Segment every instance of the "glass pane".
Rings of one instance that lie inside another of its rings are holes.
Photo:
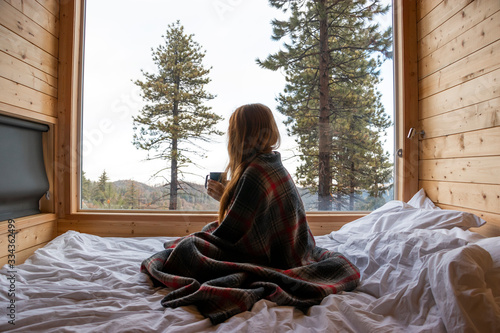
[[[283,1],[202,0],[166,1],[108,1],[87,0],[85,24],[82,142],[81,209],[118,209],[204,211],[216,211],[219,203],[208,196],[204,187],[206,174],[224,170],[228,161],[225,134],[230,114],[238,106],[248,103],[263,103],[272,109],[282,137],[280,150],[284,164],[295,180],[307,210],[372,210],[393,199],[393,94],[393,66],[391,58],[391,34],[379,35],[378,41],[384,41],[385,45],[368,45],[375,35],[367,35],[368,25],[378,23],[380,34],[391,28],[391,9],[378,15],[376,6],[369,7],[367,12],[353,21],[337,13],[356,10],[352,1],[341,1],[328,16],[329,25],[327,44],[330,48],[328,73],[328,99],[326,104],[320,100],[319,83],[303,83],[317,79],[320,63],[315,46],[320,38],[319,26],[293,27],[293,35],[271,37],[280,31],[276,19],[288,24],[294,9],[306,22],[314,13],[309,1],[299,1],[301,8],[284,7],[280,9],[272,5]],[[312,50],[307,57],[293,60],[294,52],[289,53],[289,64],[273,64],[271,56],[287,50],[284,43],[296,49]],[[320,111],[328,105],[327,150],[320,148]],[[173,64],[174,54],[185,53],[184,62]],[[319,172],[326,160],[330,163],[326,177]],[[175,67],[186,76],[177,82],[174,77]],[[178,138],[176,154],[172,155],[172,137]],[[174,205],[171,199],[171,191],[178,191]],[[381,6],[390,5],[390,1],[381,1]],[[345,42],[349,30],[349,43]]]

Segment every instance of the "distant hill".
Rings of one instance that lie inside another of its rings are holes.
[[[169,194],[169,185],[151,186],[140,182],[128,180],[120,180],[111,183],[119,194],[125,195],[130,188],[132,181],[138,192],[139,204],[139,209],[168,209],[169,201],[168,192]],[[204,185],[197,184],[189,182],[182,182],[178,191],[178,210],[193,211],[191,210],[202,211],[218,211],[218,202],[209,196],[206,192]]]
[[[165,185],[151,186],[140,182],[129,180],[119,180],[106,183],[106,190],[104,192],[97,190],[98,186],[96,182],[91,181],[87,183],[88,188],[83,192],[88,194],[83,196],[82,203],[83,209],[128,209],[151,210],[168,210],[169,204],[169,185]],[[178,191],[178,211],[218,211],[219,203],[208,195],[203,185],[190,182],[182,182]],[[356,196],[355,210],[374,210],[393,198],[392,190],[378,198],[369,197],[366,192]],[[298,187],[298,190],[304,204],[306,211],[317,211],[317,194],[311,194],[309,190],[305,188]]]

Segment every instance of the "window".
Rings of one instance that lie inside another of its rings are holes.
[[[156,152],[137,149],[134,145],[134,126],[133,117],[137,117],[146,104],[137,81],[145,81],[145,76],[140,72],[154,73],[158,71],[152,58],[152,50],[163,44],[168,25],[180,27],[197,42],[206,53],[203,62],[204,68],[211,68],[209,76],[212,81],[205,86],[206,91],[217,96],[204,104],[224,119],[213,127],[219,131],[225,131],[230,112],[242,103],[261,102],[276,110],[281,106],[276,98],[283,94],[287,72],[284,68],[274,71],[260,67],[254,59],[265,60],[269,55],[278,52],[283,43],[270,40],[273,31],[270,21],[277,17],[286,20],[286,14],[269,6],[267,1],[185,1],[179,2],[151,1],[139,7],[122,1],[114,3],[88,0],[86,4],[85,28],[83,106],[81,147],[82,157],[80,209],[119,209],[168,210],[170,173],[168,159],[154,159]],[[346,115],[353,115],[355,98],[346,103],[335,99],[332,103],[344,103],[346,111],[338,122],[347,124],[332,130],[338,131],[335,149],[337,155],[330,157],[339,163],[337,176],[331,179],[330,210],[370,210],[393,198],[392,186],[392,168],[382,168],[391,175],[376,173],[362,184],[352,183],[362,174],[381,167],[371,163],[393,163],[393,127],[384,128],[385,137],[370,141],[377,132],[374,125],[357,129]],[[217,211],[217,203],[205,194],[203,186],[205,175],[210,171],[222,171],[227,161],[225,151],[225,136],[211,135],[210,142],[196,141],[184,148],[191,151],[198,150],[205,153],[206,159],[194,154],[187,155],[191,162],[182,165],[179,184],[178,211]],[[284,141],[280,149],[285,164],[299,185],[307,210],[318,210],[318,190],[310,185],[318,182],[318,174],[307,174],[307,166],[300,168],[306,158],[303,150],[299,149],[296,139],[315,139],[302,134],[299,129],[292,135],[287,135],[286,114],[274,112]],[[382,81],[376,85],[377,90],[383,93],[379,100],[393,123],[392,61],[386,60],[380,68]],[[341,139],[354,133],[366,139],[364,150],[356,150],[356,144]],[[384,27],[388,27],[390,10],[385,17],[376,17]],[[340,163],[347,161],[347,156],[360,158],[350,161],[349,165]],[[350,86],[338,84],[343,90]],[[313,158],[306,162],[318,164]],[[376,195],[369,195],[370,188]],[[350,175],[343,179],[338,175]],[[372,186],[380,187],[379,191]]]

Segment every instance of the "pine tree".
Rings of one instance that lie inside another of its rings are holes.
[[[193,35],[184,34],[184,28],[178,20],[175,24],[169,25],[164,40],[165,44],[158,46],[156,50],[152,50],[153,60],[157,67],[157,73],[142,72],[145,77],[144,81],[138,80],[134,83],[141,88],[143,99],[148,103],[141,111],[140,115],[133,118],[135,132],[133,141],[136,148],[156,152],[148,159],[158,159],[170,161],[170,165],[156,174],[170,168],[170,197],[169,210],[176,210],[179,184],[179,175],[181,168],[192,163],[189,156],[193,155],[204,156],[203,151],[196,145],[197,141],[209,142],[211,135],[223,135],[213,127],[223,118],[211,112],[211,108],[202,104],[215,97],[204,90],[204,86],[210,82],[208,75],[211,70],[204,67],[202,63],[205,53],[199,44],[193,40]]]
[[[98,188],[101,192],[105,193],[106,191],[107,184],[109,180],[109,178],[105,170],[103,170],[103,172],[99,178],[98,183]]]
[[[85,202],[90,202],[91,198],[91,192],[92,182],[88,179],[86,178],[85,173],[86,172],[82,171],[81,180],[81,197],[82,203]]]
[[[127,209],[134,209],[138,208],[139,196],[139,192],[137,187],[136,186],[135,181],[131,180],[129,180],[127,188],[125,193],[123,196],[123,200],[125,205]]]
[[[104,208],[107,203],[107,201],[110,197],[110,188],[109,190],[110,185],[108,184],[109,178],[105,170],[104,169],[102,174],[101,174],[97,183],[96,194],[93,199],[97,200],[100,204],[100,208]]]
[[[289,134],[295,136],[299,147],[301,164],[296,171],[301,184],[310,188],[318,193],[318,210],[331,210],[333,202],[337,200],[337,208],[342,205],[344,195],[348,195],[352,208],[355,192],[374,179],[366,166],[373,159],[382,158],[382,165],[387,166],[387,155],[372,154],[379,151],[381,133],[390,123],[379,100],[381,96],[374,90],[379,78],[378,69],[384,58],[390,56],[391,29],[381,32],[379,26],[373,22],[375,15],[387,13],[388,8],[381,5],[379,0],[366,1],[347,0],[269,0],[271,6],[290,12],[289,20],[273,20],[273,40],[286,40],[283,50],[257,61],[262,67],[274,70],[283,69],[287,83],[283,92],[278,98],[278,111],[288,117],[285,122]],[[388,179],[378,179],[384,184]],[[384,171],[374,170],[380,175]]]

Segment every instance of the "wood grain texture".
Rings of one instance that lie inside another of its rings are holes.
[[[54,182],[54,151],[56,144],[53,136],[54,128],[57,124],[58,68],[58,31],[59,25],[56,17],[34,0],[27,1],[17,0],[0,0],[0,113],[6,115],[32,121],[49,124],[51,133],[43,133],[43,142],[45,163],[49,176],[50,182]],[[53,202],[42,202],[42,208],[46,213],[15,219],[15,238],[10,237],[15,247],[16,264],[20,264],[38,248],[42,246],[55,237],[57,230],[57,219]],[[0,264],[6,264],[8,259],[9,225],[8,221],[0,221]],[[47,1],[52,9],[58,8],[58,1]]]
[[[418,23],[418,38],[419,40],[426,36],[430,33],[436,29],[462,9],[475,0],[451,0],[453,1],[444,0],[437,5],[433,7],[431,11],[426,10],[430,7],[436,2],[431,0],[431,4],[426,5],[420,12],[428,11],[426,15],[421,18]],[[418,4],[422,5],[423,1]]]
[[[42,134],[43,153],[44,159],[44,163],[48,181],[49,185],[48,195],[44,194],[40,200],[39,206],[41,213],[52,213],[56,211],[55,202],[55,198],[54,193],[56,177],[55,170],[55,151],[56,147],[55,140],[55,124],[49,124],[49,131]]]
[[[500,155],[500,127],[493,127],[480,130],[430,139],[421,141],[420,146],[420,160],[431,159],[466,157],[476,157]]]
[[[394,8],[395,22],[394,32],[395,48],[395,81],[396,91],[395,98],[396,106],[395,104],[396,134],[395,146],[397,150],[401,149],[402,157],[395,157],[395,193],[396,199],[406,201],[410,199],[418,190],[418,140],[409,140],[406,136],[410,128],[414,128],[418,127],[418,78],[416,14],[416,1],[397,1]]]
[[[15,256],[16,265],[21,263],[39,247],[45,244],[56,236],[57,226],[57,219],[55,214],[39,214],[27,217],[16,218],[12,224],[15,226],[15,239],[9,236],[10,232],[7,221],[0,222],[0,265],[7,263],[9,252],[8,244],[14,244],[16,249],[14,254]]]
[[[430,33],[419,40],[418,55],[420,59],[430,54],[442,46],[463,34],[465,32],[500,10],[500,2],[496,0],[475,0],[459,11],[452,17]]]
[[[53,97],[57,97],[57,78],[37,69],[22,61],[5,53],[0,51],[0,67],[2,70],[0,76],[11,81],[21,84],[27,87]]]
[[[418,66],[419,86],[419,128],[425,132],[425,136],[419,140],[419,183],[433,201],[437,203],[439,207],[473,212],[488,221],[488,225],[477,230],[486,236],[500,236],[500,127],[500,1],[495,0],[455,1],[444,1],[438,4],[419,2],[419,12],[424,14],[418,25],[419,35],[419,62]]]
[[[0,24],[29,42],[55,57],[57,57],[58,51],[58,38],[39,25],[34,21],[12,6],[4,0],[0,0],[0,11],[3,15],[0,15]]]
[[[58,77],[58,59],[35,45],[17,35],[0,24],[0,50],[54,77]]]
[[[106,212],[102,213],[82,213],[72,214],[69,219],[59,219],[58,230],[58,235],[70,230],[75,230],[81,232],[89,233],[101,236],[119,236],[123,237],[138,236],[183,236],[201,230],[203,226],[217,219],[216,213],[198,214],[194,213],[190,214],[175,213],[171,214],[165,213],[117,213]]]
[[[60,1],[63,3],[67,3],[75,0],[36,0],[36,2],[42,6],[55,16],[59,18],[60,8]]]
[[[80,174],[80,146],[79,141],[81,110],[80,98],[82,79],[82,60],[83,16],[83,1],[77,0],[73,1],[61,1],[60,6],[59,69],[58,102],[58,124],[56,136],[56,170],[57,180],[55,188],[55,199],[57,203],[59,217],[63,218],[77,211],[78,207],[78,178]]]
[[[500,68],[500,63],[496,60],[500,55],[500,40],[495,42],[446,67],[430,75],[425,77],[419,81],[419,99],[422,99],[459,85],[496,70]]]
[[[427,194],[432,201],[438,204],[443,204],[470,209],[474,209],[490,213],[500,214],[500,187],[496,184],[486,184],[464,183],[433,181],[421,181],[420,183],[422,188],[424,188]]]
[[[170,236],[175,237],[188,235],[201,230],[204,226],[218,219],[215,213],[199,214],[186,212],[182,214],[175,213],[171,214],[167,213],[125,213],[121,214],[115,213],[81,213],[72,215],[70,219],[59,219],[57,234],[61,234],[69,230],[75,230],[80,232],[103,236],[126,237],[139,237]],[[314,213],[308,214],[307,219],[313,235],[323,235],[339,229],[345,224],[366,215],[366,211],[356,213],[340,213],[336,214]]]
[[[424,17],[430,13],[434,8],[440,4],[444,0],[418,0],[417,3],[417,20],[419,21]]]
[[[500,97],[499,97],[456,110],[421,120],[420,124],[420,128],[425,131],[425,139],[431,139],[440,136],[444,136],[489,128],[497,126],[500,126]]]
[[[0,101],[0,113],[8,116],[15,117],[27,120],[49,124],[57,124],[57,118],[52,116],[46,115],[26,109],[11,105]]]
[[[421,160],[419,166],[419,175],[420,180],[459,182],[490,184],[500,184],[500,153],[498,156],[457,158],[433,160]]]
[[[423,119],[476,104],[492,99],[500,97],[500,69],[475,78],[434,95],[428,97],[421,100],[419,104],[419,109],[420,119]]]
[[[8,3],[42,27],[44,29],[56,37],[58,37],[59,33],[59,24],[58,15],[55,15],[49,11],[39,3],[36,1],[14,0],[4,0]]]
[[[0,101],[4,102],[4,103],[13,105],[20,108],[23,108],[49,116],[53,117],[57,116],[57,99],[53,97],[32,89],[18,83],[0,77]]]
[[[439,49],[420,59],[418,68],[419,72],[419,77],[422,78],[435,72],[465,57],[490,44],[498,40],[498,32],[500,28],[500,11],[496,13],[449,42],[441,46]]]

